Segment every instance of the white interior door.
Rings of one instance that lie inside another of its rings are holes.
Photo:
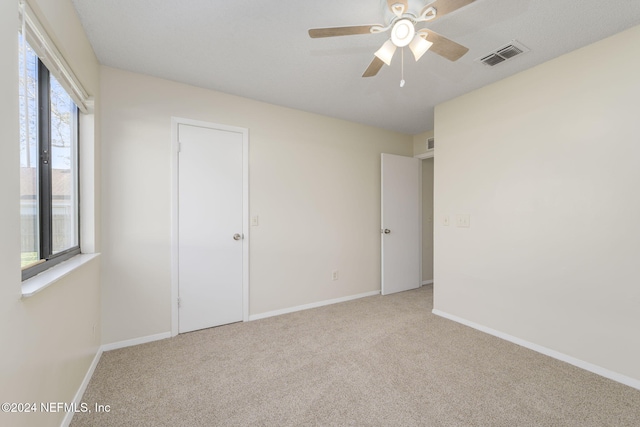
[[[416,158],[387,154],[381,154],[382,171],[381,196],[382,202],[381,223],[382,249],[382,284],[381,289],[383,295],[418,288],[421,283],[421,193],[421,161]]]
[[[180,123],[178,127],[179,157],[178,162],[178,255],[179,329],[180,333],[241,321],[243,317],[243,173],[243,133]]]

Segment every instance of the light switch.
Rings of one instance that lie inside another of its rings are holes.
[[[449,226],[449,216],[445,216],[444,215],[442,224],[445,226]]]
[[[466,228],[470,227],[470,215],[468,214],[460,214],[456,216],[456,226]]]
[[[251,226],[258,226],[259,222],[258,220],[258,216],[256,215],[251,217]]]

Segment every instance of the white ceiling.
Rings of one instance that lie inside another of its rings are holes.
[[[311,39],[306,31],[310,28],[384,23],[384,0],[72,0],[101,64],[289,107],[410,134],[433,129],[433,106],[634,26],[640,24],[640,0],[479,0],[431,23],[427,27],[469,48],[469,52],[457,62],[452,62],[428,51],[417,64],[407,50],[404,65],[405,88],[399,88],[401,65],[399,50],[390,67],[384,66],[375,77],[361,78],[377,49],[390,37],[388,33]],[[492,68],[475,60],[515,39],[531,51]],[[637,49],[619,54],[638,55]]]

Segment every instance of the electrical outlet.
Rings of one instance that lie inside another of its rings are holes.
[[[338,280],[338,270],[333,270],[332,273],[332,280],[334,281]]]

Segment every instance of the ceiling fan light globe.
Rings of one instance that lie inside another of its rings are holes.
[[[434,43],[428,40],[427,40],[425,35],[419,33],[415,35],[415,36],[409,45],[410,50],[411,50],[414,56],[417,62],[430,48]]]
[[[415,27],[411,21],[407,19],[401,19],[395,23],[392,29],[391,34],[391,39],[394,45],[398,47],[403,47],[409,45],[414,37],[415,31]]]
[[[385,63],[385,64],[389,66],[396,49],[396,47],[391,40],[387,40],[379,50],[373,54]]]

